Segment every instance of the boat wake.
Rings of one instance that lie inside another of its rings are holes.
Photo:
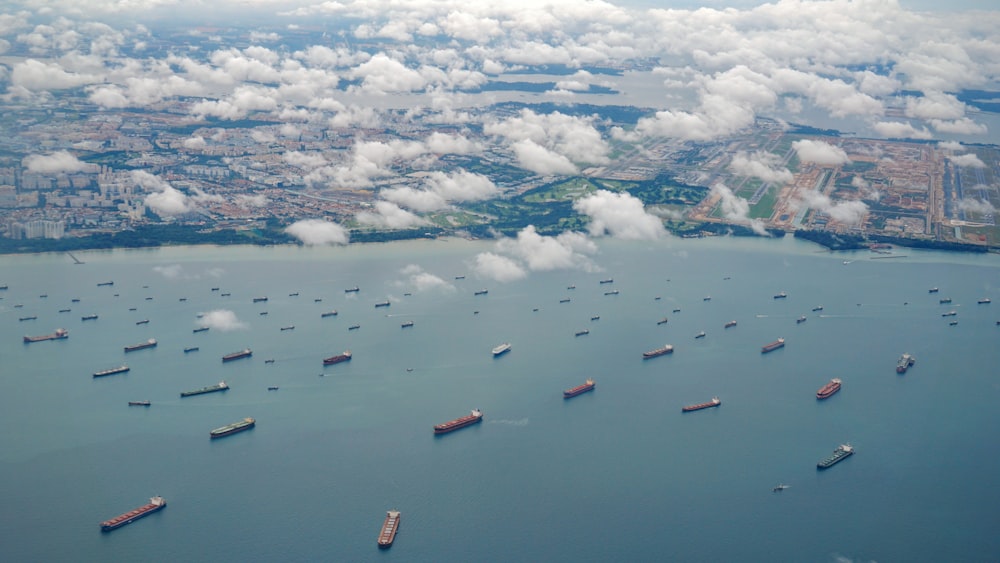
[[[530,418],[526,417],[521,419],[510,419],[488,420],[489,423],[509,425],[510,426],[527,426],[529,423],[529,419]]]

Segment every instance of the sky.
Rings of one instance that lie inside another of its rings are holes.
[[[403,161],[428,170],[419,185],[383,189],[373,207],[355,216],[358,223],[386,229],[426,225],[420,214],[496,196],[498,188],[492,179],[462,169],[440,170],[434,166],[443,155],[480,155],[486,142],[509,152],[517,165],[538,175],[569,174],[609,163],[613,143],[640,144],[647,140],[713,141],[742,130],[763,116],[885,137],[995,144],[997,116],[980,111],[961,92],[984,89],[983,99],[1000,99],[1000,11],[978,0],[942,4],[921,0],[781,0],[769,3],[570,0],[224,0],[29,0],[4,3],[0,18],[0,105],[23,107],[76,95],[104,112],[161,107],[180,101],[190,119],[237,120],[260,114],[281,119],[282,127],[249,132],[252,142],[269,143],[299,136],[307,126],[357,132],[385,125],[387,107],[402,108],[404,123],[436,124],[448,130],[417,139],[369,139],[359,132],[350,149],[335,155],[287,150],[282,162],[299,168],[309,187],[368,188],[393,174],[393,164]],[[503,97],[475,92],[492,81],[522,79],[542,67],[566,70],[543,78],[556,84],[533,98],[539,101],[641,105],[652,110],[632,127],[605,127],[594,117],[556,111],[490,115],[476,110]],[[576,203],[575,211],[590,216],[591,236],[656,239],[664,233],[636,201],[600,191]],[[554,261],[586,267],[588,247],[576,238],[548,239],[529,231],[483,261],[484,266],[511,276],[543,265],[519,258],[519,247],[548,251]],[[133,181],[155,192],[147,202],[163,213],[183,213],[216,195],[182,193],[159,178],[140,170]],[[70,171],[87,166],[68,151],[25,157],[24,166],[40,171]],[[303,222],[293,232],[306,243],[341,243],[347,239],[342,227]],[[758,177],[784,174],[764,155],[738,155],[732,165]],[[185,149],[198,151],[219,139],[196,135],[182,142]],[[621,92],[610,96],[593,95],[594,88]],[[620,76],[600,69],[631,69]],[[801,147],[800,158],[816,147]]]

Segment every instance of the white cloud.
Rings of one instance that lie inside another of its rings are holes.
[[[152,269],[166,278],[173,280],[182,278],[184,275],[183,267],[179,264],[174,264],[167,266],[156,266]]]
[[[986,125],[978,123],[967,117],[958,119],[952,120],[946,120],[932,119],[930,122],[932,127],[938,132],[951,134],[974,135],[985,135],[989,131]]]
[[[98,170],[99,166],[95,164],[89,164],[79,160],[77,157],[67,151],[59,151],[46,155],[42,155],[34,154],[26,156],[23,160],[22,164],[28,172],[44,174],[55,174],[79,172],[94,172]]]
[[[397,282],[397,286],[403,288],[411,288],[417,292],[438,291],[450,292],[455,291],[455,286],[440,277],[425,271],[419,266],[415,264],[410,264],[402,269],[400,273],[406,277],[405,281]]]
[[[150,193],[143,200],[144,205],[159,215],[172,216],[189,212],[192,208],[188,196],[157,176],[141,170],[133,170],[131,174],[131,179],[137,186]]]
[[[605,164],[609,162],[608,156],[610,148],[593,125],[593,119],[571,116],[556,112],[549,114],[538,114],[525,108],[516,116],[502,121],[486,123],[483,128],[484,134],[504,137],[511,144],[520,166],[540,174],[558,173],[567,174],[576,172],[575,163],[588,164]]]
[[[796,152],[800,161],[815,163],[824,166],[834,166],[848,163],[850,161],[845,151],[841,148],[822,141],[818,141],[809,139],[803,139],[792,142],[792,147]]]
[[[223,309],[217,309],[201,314],[201,318],[196,320],[195,324],[200,327],[208,327],[215,330],[225,332],[249,329],[248,325],[240,320],[234,311]]]
[[[720,210],[726,219],[736,223],[748,225],[753,231],[762,236],[771,236],[767,232],[762,222],[758,219],[752,219],[749,217],[750,205],[747,200],[734,194],[730,188],[721,183],[716,183],[711,187],[710,194],[719,199]]]
[[[626,193],[616,193],[604,190],[599,190],[594,193],[575,201],[573,206],[576,211],[590,217],[589,230],[592,236],[601,236],[608,234],[616,238],[631,240],[653,240],[666,236],[666,231],[660,218],[646,212],[640,199]]]
[[[776,155],[764,152],[748,153],[741,151],[734,155],[729,166],[730,170],[739,175],[755,177],[767,182],[782,184],[791,182],[794,176],[788,169],[782,166],[782,159]]]
[[[575,174],[579,169],[565,156],[550,150],[529,139],[524,139],[514,143],[512,146],[519,165],[526,169],[542,175],[559,174]]]
[[[953,164],[961,167],[984,168],[986,167],[985,163],[976,155],[971,153],[967,153],[969,154],[957,155],[949,157]]]
[[[268,200],[266,196],[262,194],[251,195],[239,194],[234,197],[234,202],[241,207],[254,208],[258,208],[266,206],[268,202]]]
[[[982,215],[994,214],[996,212],[996,208],[988,201],[980,199],[972,199],[966,198],[958,201],[958,207],[961,211],[976,213]]]
[[[555,237],[539,235],[534,226],[530,225],[518,232],[516,239],[504,238],[497,242],[496,247],[497,251],[517,259],[531,271],[541,271],[565,269],[580,269],[591,271],[597,269],[586,255],[596,253],[598,247],[582,233],[564,232]]]
[[[844,201],[834,203],[830,197],[815,190],[798,191],[798,196],[806,206],[829,215],[834,220],[847,225],[855,226],[860,224],[868,211],[868,206],[863,202],[858,200]]]
[[[479,277],[490,279],[500,282],[507,282],[519,280],[524,278],[528,275],[525,269],[512,259],[492,252],[484,252],[477,255],[472,269]]]
[[[355,218],[359,223],[377,228],[404,229],[431,224],[426,220],[401,208],[394,203],[387,201],[378,201],[374,203],[375,211],[363,211],[356,214]]]
[[[207,145],[207,143],[203,137],[199,136],[193,136],[183,141],[184,148],[196,150],[204,149]]]
[[[347,244],[349,240],[349,235],[348,231],[336,223],[319,219],[307,219],[298,221],[286,227],[285,232],[301,241],[307,245]]]
[[[892,138],[899,139],[903,138],[910,139],[928,139],[932,138],[931,132],[925,127],[918,129],[908,122],[880,121],[874,124],[873,128],[878,134],[888,138]]]

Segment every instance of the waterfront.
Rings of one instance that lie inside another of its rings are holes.
[[[808,560],[984,560],[1000,551],[993,528],[1000,496],[991,483],[1000,468],[994,433],[1000,422],[995,371],[1000,312],[977,298],[1000,300],[998,257],[899,250],[892,261],[866,253],[829,254],[808,243],[790,239],[672,239],[655,243],[602,240],[594,261],[602,271],[536,271],[523,280],[503,284],[475,277],[472,260],[493,243],[450,240],[323,248],[198,247],[78,253],[82,266],[62,255],[0,256],[0,355],[0,413],[8,431],[0,440],[0,498],[4,498],[0,551],[9,560],[290,561],[394,559],[409,561]],[[170,506],[115,533],[101,534],[97,523],[145,502],[161,494]],[[245,328],[196,333],[199,312],[228,309]],[[381,553],[375,546],[380,524],[390,508],[403,514],[394,547]],[[483,409],[484,422],[436,439],[431,428],[474,409]],[[245,417],[256,418],[256,429],[213,442],[208,430]],[[816,472],[816,463],[845,441],[858,453],[825,473]],[[404,269],[413,263],[454,287],[422,289]],[[70,331],[67,340],[22,344],[22,335],[50,333],[60,326]],[[679,408],[718,395],[723,405],[686,418]],[[564,402],[561,392],[591,377],[598,385],[594,392]],[[231,390],[182,400],[177,393],[224,381]],[[814,392],[832,377],[843,378],[843,391],[819,403]],[[901,353],[913,353],[917,363],[902,377],[894,372]],[[122,346],[156,337],[158,347],[124,355]],[[668,343],[675,353],[644,363],[641,353]],[[323,368],[322,358],[350,349],[352,361]],[[92,373],[128,362],[129,373],[94,379]],[[251,347],[253,358],[222,364],[222,355]],[[788,345],[763,356],[760,347],[780,336]],[[494,360],[491,348],[509,340],[513,350]],[[151,400],[150,408],[128,408],[128,400]],[[939,314],[958,310],[956,327]]]

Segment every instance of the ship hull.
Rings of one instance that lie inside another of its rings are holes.
[[[401,515],[398,511],[388,511],[379,535],[377,543],[380,549],[385,549],[391,547],[398,531],[398,527]]]
[[[649,351],[643,353],[643,359],[649,359],[657,357],[664,355],[670,354],[674,351],[672,347],[668,347]]]
[[[690,405],[682,407],[682,412],[686,413],[689,412],[693,412],[705,409],[717,407],[721,405],[721,401],[712,401],[708,402],[694,405]]]
[[[837,382],[831,382],[819,389],[816,394],[816,398],[819,400],[823,400],[828,398],[832,396],[838,392],[841,388],[841,384],[838,380]]]
[[[211,393],[220,392],[228,390],[230,388],[227,386],[214,386],[190,391],[181,392],[179,397],[188,397]]]
[[[572,398],[577,396],[594,390],[597,385],[593,383],[588,384],[584,384],[564,391],[563,395],[565,400],[566,399]]]
[[[854,454],[853,449],[838,449],[829,457],[817,463],[817,469],[822,470],[827,469],[846,459]]]
[[[130,368],[126,366],[122,366],[122,367],[96,372],[93,375],[94,378],[109,376],[117,374],[124,373],[130,371]]]
[[[482,421],[482,415],[478,416],[469,415],[434,427],[434,431],[435,435],[439,435],[449,433],[471,425],[477,424]]]
[[[245,351],[226,355],[222,357],[222,362],[228,362],[233,361],[244,358],[251,357],[253,353],[250,351]]]
[[[763,346],[760,353],[767,353],[783,348],[785,344],[783,340],[779,340],[768,344]]]
[[[224,437],[249,430],[255,427],[255,421],[251,420],[223,427],[210,431],[210,438],[215,439]]]
[[[101,523],[101,528],[102,532],[108,532],[117,529],[165,508],[166,501],[156,504],[151,503],[107,521]]]
[[[349,353],[345,353],[343,354],[326,358],[322,361],[324,366],[334,365],[351,360],[353,356]]]

